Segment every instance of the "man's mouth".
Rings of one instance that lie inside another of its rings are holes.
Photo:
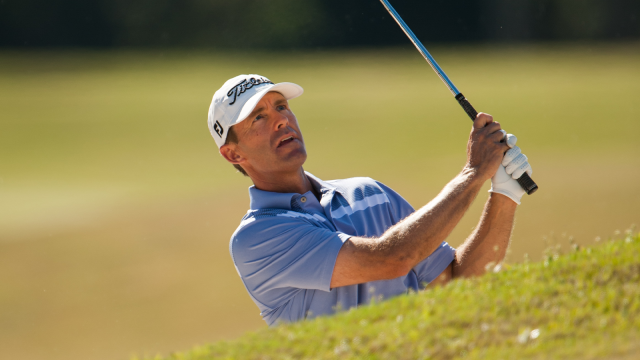
[[[280,144],[279,142],[278,147],[280,147],[289,143],[293,141],[294,140],[293,136],[290,136],[280,141]]]

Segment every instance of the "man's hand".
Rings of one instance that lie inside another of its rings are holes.
[[[379,237],[352,237],[345,241],[337,257],[330,285],[331,288],[399,277],[407,274],[415,266],[434,252],[447,237],[458,223],[480,190],[486,180],[493,176],[501,165],[504,154],[509,148],[505,142],[501,142],[504,136],[499,124],[488,114],[480,113],[474,122],[467,147],[468,161],[462,172],[446,185],[442,191],[430,202],[390,228]],[[501,195],[491,194],[479,225],[472,236],[456,251],[456,261],[444,271],[447,278],[479,275],[483,273],[487,263],[502,261],[508,246],[514,213],[517,206],[514,202]]]
[[[491,115],[484,113],[479,113],[474,122],[467,146],[467,163],[465,167],[475,172],[482,180],[486,180],[490,178],[495,174],[499,167],[504,154],[509,148],[505,142],[500,142],[504,139],[504,134],[498,122],[494,122]]]
[[[522,197],[526,192],[516,180],[525,172],[532,176],[532,168],[528,162],[528,158],[522,153],[519,147],[515,146],[517,139],[513,134],[506,135],[506,142],[511,149],[506,152],[496,173],[492,178],[492,187],[488,192],[499,193],[508,197],[519,205]]]
[[[517,204],[503,195],[496,195],[492,194],[486,204],[480,221],[469,238],[457,248],[454,263],[443,272],[446,279],[453,278],[475,276],[483,274],[487,264],[501,262],[505,256],[509,241],[515,212]],[[506,132],[500,128],[499,123],[493,121],[492,116],[484,113],[479,113],[474,122],[467,148],[468,160],[464,170],[469,169],[475,172],[477,177],[484,182],[488,177],[493,179],[502,171],[509,181],[514,181],[519,189],[519,184],[506,173],[504,167],[501,163],[507,150],[515,145],[516,138],[507,136]],[[506,164],[510,166],[512,156]],[[492,192],[497,192],[493,187]]]

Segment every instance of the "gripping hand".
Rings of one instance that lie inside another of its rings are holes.
[[[528,158],[522,153],[519,147],[515,146],[517,139],[515,135],[511,134],[505,136],[507,145],[511,148],[505,154],[503,158],[502,163],[499,167],[495,175],[491,178],[492,186],[488,192],[499,193],[508,197],[519,205],[522,197],[526,192],[516,180],[525,172],[532,176],[532,168],[528,162]]]

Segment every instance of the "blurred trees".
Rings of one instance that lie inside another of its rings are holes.
[[[103,0],[0,0],[0,47],[156,47],[160,46],[234,48],[257,47],[266,48],[368,46],[406,44],[404,35],[377,0]],[[460,0],[456,1],[438,0],[392,0],[393,5],[423,42],[520,41],[551,40],[594,40],[640,38],[640,0]]]

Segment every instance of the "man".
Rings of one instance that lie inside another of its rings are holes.
[[[442,284],[453,278],[481,275],[487,264],[501,262],[508,246],[516,208],[524,192],[515,180],[525,171],[532,173],[527,159],[515,145],[516,138],[505,133],[489,114],[480,113],[474,122],[467,146],[467,162],[460,173],[429,203],[416,211],[399,195],[388,187],[370,178],[358,178],[324,181],[302,170],[307,156],[302,134],[288,101],[303,94],[302,87],[291,83],[275,84],[261,75],[241,75],[227,81],[214,95],[209,111],[208,123],[221,155],[236,168],[251,179],[254,185],[249,188],[250,209],[231,238],[230,252],[239,275],[265,321],[270,325],[323,315],[369,303],[373,299],[385,298],[424,288],[428,284]],[[459,221],[485,182],[491,178],[492,187],[479,224],[467,240],[456,251],[444,241]]]

